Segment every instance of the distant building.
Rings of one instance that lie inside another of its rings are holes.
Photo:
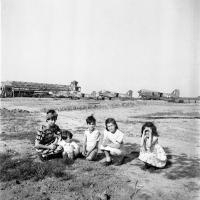
[[[52,84],[42,83],[29,82],[11,81],[4,81],[6,82],[1,82],[1,91],[0,93],[1,97],[26,97],[43,96],[47,96],[53,93],[60,92],[71,92],[69,91],[79,92],[81,91],[81,87],[78,86],[78,82],[76,81],[71,82],[71,84],[69,85]]]

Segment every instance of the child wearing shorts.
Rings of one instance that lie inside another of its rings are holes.
[[[114,118],[107,118],[105,122],[106,130],[104,131],[104,135],[102,143],[100,147],[100,148],[104,153],[106,157],[100,162],[105,166],[107,166],[111,164],[112,163],[112,159],[111,157],[112,155],[116,155],[120,157],[118,161],[114,165],[118,166],[119,165],[123,164],[124,157],[124,153],[122,149],[123,147],[123,139],[124,135],[118,128],[118,126]]]
[[[91,116],[87,117],[86,121],[88,128],[84,133],[83,151],[82,153],[86,158],[86,159],[91,161],[95,159],[98,153],[98,145],[100,137],[100,133],[97,129],[96,131],[96,119],[95,119],[92,114]]]

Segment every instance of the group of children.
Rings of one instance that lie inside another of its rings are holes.
[[[96,128],[96,120],[93,115],[89,116],[86,120],[87,126],[87,130],[85,130],[82,150],[80,150],[80,146],[76,142],[72,141],[73,134],[66,130],[59,128],[56,124],[56,122],[58,115],[55,110],[48,110],[46,116],[46,125],[42,125],[40,129],[37,132],[35,143],[35,147],[40,157],[43,161],[53,157],[61,156],[65,159],[73,159],[81,155],[85,157],[87,160],[91,161],[95,160],[100,149],[104,154],[105,158],[100,161],[102,165],[107,166],[111,164],[118,165],[123,164],[125,153],[123,149],[123,141],[124,135],[119,129],[115,119],[111,118],[106,119],[105,124],[106,131],[104,130],[103,138],[100,145],[100,138],[101,134]],[[138,158],[145,163],[145,166],[153,166],[159,168],[163,168],[166,164],[167,159],[165,153],[163,149],[158,143],[158,135],[156,127],[152,122],[146,122],[142,127],[141,134],[141,138],[140,153]],[[113,163],[113,162],[112,156],[116,155],[118,158],[117,162]]]

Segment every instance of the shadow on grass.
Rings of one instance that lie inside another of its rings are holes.
[[[44,162],[35,162],[34,160],[27,157],[26,158],[14,159],[12,155],[8,153],[1,153],[0,156],[0,164],[1,162],[0,169],[0,181],[4,182],[7,181],[15,180],[20,181],[27,180],[31,179],[35,181],[38,181],[45,178],[46,176],[53,177],[62,178],[62,180],[68,180],[73,178],[73,177],[70,173],[65,171],[66,169],[66,162],[61,159],[57,159],[51,160]]]
[[[125,158],[123,163],[126,164],[137,158],[138,158],[139,155],[140,145],[139,145],[135,143],[125,143],[124,146],[124,150],[126,153]]]
[[[176,179],[187,178],[191,178],[200,177],[200,159],[198,158],[190,158],[185,154],[182,154],[178,155],[173,155],[172,158],[170,170],[165,172],[165,176],[169,179],[175,180]]]
[[[161,169],[158,168],[158,169],[153,170],[153,173],[163,173],[163,175],[167,178],[172,180],[184,178],[195,178],[195,177],[199,178],[200,176],[200,159],[195,157],[191,158],[189,157],[185,154],[184,153],[179,155],[172,155],[172,154],[171,150],[167,147],[164,148],[164,149],[167,155],[167,162],[165,167]],[[141,166],[141,164],[137,164],[140,166]]]

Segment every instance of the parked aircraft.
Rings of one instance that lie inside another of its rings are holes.
[[[180,103],[200,103],[200,97],[179,97],[177,98],[173,98],[169,100],[169,102]]]
[[[119,99],[124,100],[132,99],[133,97],[132,98],[133,94],[133,92],[134,91],[130,90],[126,93],[119,93],[118,95]]]
[[[169,100],[179,98],[180,92],[178,89],[176,89],[171,93],[166,93],[155,91],[143,89],[138,91],[139,95],[142,99],[151,100]]]
[[[56,92],[52,92],[50,93],[51,97],[56,98],[66,98],[75,99],[79,99],[83,97],[83,94],[81,92],[77,91],[60,91]]]
[[[83,97],[86,99],[92,99],[97,100],[97,95],[96,91],[94,91],[90,94],[84,93]]]
[[[112,100],[110,99],[117,98],[119,95],[119,93],[111,92],[112,91],[108,91],[102,90],[104,91],[100,91],[98,94],[97,99],[103,99],[101,100],[107,99]]]

